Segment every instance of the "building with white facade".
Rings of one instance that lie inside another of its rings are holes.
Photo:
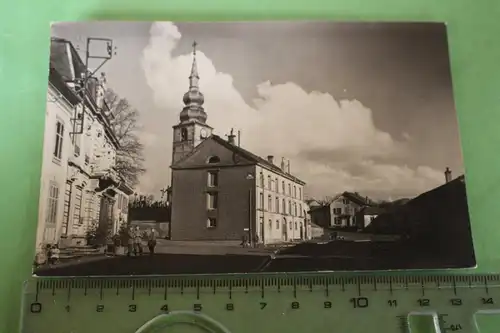
[[[116,153],[119,148],[119,143],[111,127],[112,114],[107,107],[103,98],[106,87],[104,74],[100,79],[90,78],[84,88],[81,80],[86,70],[81,59],[71,43],[65,40],[53,38],[51,42],[50,73],[47,100],[39,208],[39,220],[37,232],[37,248],[46,244],[75,245],[86,245],[86,232],[95,226],[104,234],[116,233],[121,222],[126,223],[128,210],[128,197],[134,192],[115,171]]]
[[[258,164],[256,167],[256,175],[258,175],[258,181],[256,182],[257,204],[257,210],[256,215],[259,222],[257,226],[259,238],[265,243],[271,243],[288,242],[298,240],[305,240],[307,236],[306,216],[304,208],[306,208],[304,200],[303,193],[305,183],[290,174],[289,164],[282,160],[279,168],[274,165],[273,156],[267,156],[267,163]]]

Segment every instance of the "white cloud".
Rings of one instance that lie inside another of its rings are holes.
[[[242,130],[242,146],[262,156],[272,154],[279,163],[281,155],[290,159],[292,172],[308,183],[308,193],[317,196],[331,195],[344,190],[385,194],[389,196],[394,193],[416,194],[443,183],[443,173],[424,166],[413,169],[388,163],[372,162],[404,153],[405,142],[397,142],[387,133],[376,128],[373,121],[372,111],[357,100],[337,100],[328,93],[308,92],[293,82],[275,85],[267,81],[257,85],[258,97],[252,105],[248,105],[234,86],[231,75],[217,71],[213,63],[203,52],[202,46],[196,54],[200,76],[200,88],[205,96],[205,108],[208,115],[208,123],[215,128],[217,135],[224,136],[232,127]],[[141,184],[141,188],[149,187],[156,192],[167,182],[171,153],[171,126],[178,122],[178,115],[183,106],[182,97],[187,89],[192,58],[191,54],[176,56],[172,55],[181,37],[179,30],[173,23],[162,22],[153,24],[148,45],[143,52],[142,64],[147,82],[153,91],[155,102],[164,112],[162,119],[169,131],[162,134],[162,140],[168,143],[162,157],[154,156],[147,162],[148,172]],[[331,163],[307,158],[305,152],[309,151],[324,152],[331,155]],[[362,173],[352,174],[347,166],[354,163]],[[335,162],[336,157],[349,160]]]

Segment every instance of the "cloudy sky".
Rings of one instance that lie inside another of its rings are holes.
[[[215,128],[215,134],[223,136],[233,128],[241,131],[241,146],[262,156],[273,155],[278,163],[282,156],[291,161],[291,172],[308,183],[306,193],[317,198],[348,190],[382,199],[412,196],[444,183],[443,170],[449,165],[456,177],[463,172],[463,166],[453,97],[445,26],[440,24],[397,24],[309,22],[251,23],[183,23],[161,22],[151,23],[95,22],[91,23],[64,23],[53,25],[53,35],[68,39],[83,50],[87,37],[112,37],[118,54],[102,68],[111,87],[140,111],[147,172],[142,178],[138,191],[157,195],[169,183],[172,134],[172,126],[178,122],[179,113],[183,106],[182,97],[188,88],[188,78],[192,60],[191,45],[195,39],[198,43],[197,59],[200,77],[200,87],[205,96],[205,109],[208,115],[207,123]]]

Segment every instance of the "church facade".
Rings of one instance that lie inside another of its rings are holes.
[[[193,63],[189,81],[189,89],[183,99],[185,106],[180,113],[179,123],[173,127],[172,171],[171,198],[172,202],[171,221],[171,240],[216,241],[240,241],[245,236],[252,236],[260,243],[268,244],[304,240],[309,238],[306,214],[307,209],[304,200],[304,190],[305,182],[292,175],[284,159],[279,166],[274,163],[273,156],[262,158],[240,147],[232,133],[225,139],[213,134],[213,128],[206,123],[207,115],[203,107],[204,97],[198,86],[199,77],[197,68],[195,48],[193,55]]]

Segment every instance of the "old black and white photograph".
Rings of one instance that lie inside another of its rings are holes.
[[[94,22],[53,22],[48,46],[48,84],[45,123],[34,275],[42,276],[150,275],[187,274],[471,268],[476,266],[466,192],[466,180],[454,96],[446,25],[442,23],[411,23],[300,21],[227,22]]]

